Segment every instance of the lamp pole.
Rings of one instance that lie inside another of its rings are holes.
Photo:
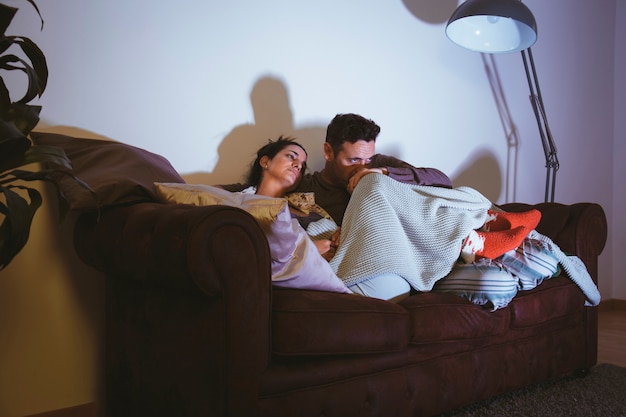
[[[545,157],[546,177],[545,196],[544,198],[545,202],[554,202],[555,190],[556,174],[559,168],[559,163],[557,155],[557,149],[550,130],[540,89],[531,47],[521,51],[530,93],[530,99],[537,123]]]

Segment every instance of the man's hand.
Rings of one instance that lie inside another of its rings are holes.
[[[348,181],[347,191],[351,194],[359,182],[365,175],[373,173],[377,173],[387,175],[386,168],[363,168],[355,173]]]

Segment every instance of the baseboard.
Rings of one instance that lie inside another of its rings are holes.
[[[95,402],[94,403],[90,403],[71,407],[37,414],[30,415],[24,417],[97,417],[97,406]]]
[[[600,302],[599,306],[599,310],[605,311],[614,310],[626,310],[626,300],[614,299],[608,299],[610,300],[605,300]]]

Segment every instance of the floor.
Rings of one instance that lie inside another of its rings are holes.
[[[602,309],[603,305],[599,310],[598,349],[598,363],[609,363],[624,367],[626,367],[626,305],[621,304]]]

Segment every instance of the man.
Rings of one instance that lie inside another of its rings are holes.
[[[371,173],[387,175],[396,181],[413,184],[438,186],[452,188],[451,180],[442,172],[433,168],[417,168],[394,157],[375,153],[376,140],[381,128],[373,121],[357,114],[349,113],[336,115],[327,127],[326,139],[323,148],[325,166],[321,171],[305,174],[295,192],[314,192],[315,202],[330,214],[334,221],[340,226],[353,189],[363,176]],[[244,184],[219,185],[228,191],[237,192],[245,188]]]

